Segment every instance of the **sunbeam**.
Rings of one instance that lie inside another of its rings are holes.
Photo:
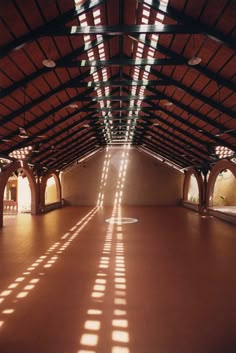
[[[94,353],[103,352],[102,343],[105,327],[109,327],[110,333],[111,347],[106,349],[106,353],[130,353],[129,344],[129,327],[127,313],[126,276],[125,255],[121,207],[123,196],[123,192],[127,170],[129,151],[129,146],[124,146],[121,159],[119,164],[118,175],[111,214],[111,222],[108,222],[104,243],[100,258],[98,264],[98,269],[92,289],[91,294],[90,306],[87,311],[87,317],[83,326],[83,331],[80,337],[79,344],[80,348],[77,353]],[[104,164],[100,188],[98,196],[97,206],[102,206],[105,198],[105,193],[104,191],[109,172],[110,161],[111,155],[108,147],[107,149]],[[96,334],[90,332],[96,330]],[[89,349],[93,346],[93,352]]]

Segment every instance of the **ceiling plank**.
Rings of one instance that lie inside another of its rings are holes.
[[[21,87],[24,87],[29,83],[47,73],[53,70],[45,67],[43,67],[28,75],[23,79],[14,83],[10,86],[0,91],[0,99],[1,99],[9,95],[15,90]],[[70,53],[66,55],[55,61],[57,67],[58,64],[58,66],[62,65],[64,61],[70,60],[74,58],[83,54],[87,51],[95,48],[99,45],[105,42],[106,42],[106,38],[102,38],[104,39],[95,40],[91,42],[87,45],[83,45],[83,46],[79,48],[74,50]]]
[[[226,79],[218,74],[217,72],[214,72],[210,70],[206,67],[204,67],[200,65],[196,65],[196,66],[190,68],[193,70],[195,70],[204,75],[211,80],[212,80],[218,84],[226,87],[233,91],[236,91],[236,83],[231,80]],[[181,58],[183,58],[183,56],[175,52],[170,49],[165,47],[162,45],[158,44],[155,46],[153,46],[151,41],[148,39],[144,40],[137,35],[128,36],[136,41],[140,42],[144,44],[148,47],[153,48],[154,50],[162,52],[164,54],[176,59]]]
[[[205,34],[212,39],[217,42],[220,42],[225,45],[231,48],[235,51],[236,50],[235,39],[226,34],[223,33],[214,28],[213,26],[211,27],[206,24],[199,21],[194,18],[187,15],[182,11],[178,11],[169,5],[164,5],[158,0],[155,1],[151,0],[139,0],[140,2],[165,15],[172,18],[179,22],[181,22],[185,25],[191,25],[195,26]]]
[[[46,24],[37,28],[7,44],[0,47],[0,59],[7,55],[13,50],[27,43],[37,39],[41,37],[45,32],[50,33],[55,27],[63,25],[86,12],[103,3],[105,0],[88,0],[81,6],[77,9],[74,8],[50,21]]]

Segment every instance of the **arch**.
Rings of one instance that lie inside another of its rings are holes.
[[[2,228],[3,224],[3,206],[4,190],[8,180],[13,173],[20,169],[22,170],[27,177],[29,181],[29,184],[31,192],[31,214],[37,214],[38,212],[38,199],[37,186],[34,175],[32,171],[26,162],[17,160],[9,164],[5,167],[5,170],[0,173],[0,225]]]
[[[203,179],[201,174],[197,169],[191,168],[186,172],[185,176],[183,188],[183,203],[186,207],[194,208],[196,210],[200,212],[202,210],[203,206],[204,184]],[[190,207],[191,203],[192,202],[188,200],[188,194],[190,179],[193,174],[196,179],[197,183],[199,192],[199,202],[195,204],[197,205],[195,206],[193,205]]]
[[[191,168],[186,172],[184,181],[183,192],[183,199],[184,201],[188,201],[188,192],[190,180],[193,174],[196,179],[197,183],[199,192],[199,205],[202,205],[203,193],[203,180],[201,174],[199,171],[193,168]]]
[[[214,188],[217,176],[218,176],[221,171],[226,169],[232,172],[236,179],[236,166],[233,162],[226,160],[221,160],[217,162],[212,169],[209,176],[206,194],[206,197],[207,207],[212,207],[213,205],[213,196]]]
[[[40,206],[41,212],[44,212],[45,208],[45,195],[47,184],[48,179],[52,177],[54,177],[54,178],[56,185],[57,198],[58,202],[61,202],[61,183],[59,177],[59,172],[55,170],[50,170],[48,171],[47,171],[46,175],[42,176],[40,186]]]

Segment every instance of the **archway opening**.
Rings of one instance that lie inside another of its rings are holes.
[[[8,214],[13,215],[19,213],[31,213],[31,191],[29,183],[29,180],[23,171],[18,170],[12,174],[9,178],[5,187],[4,192],[3,205],[4,215]]]
[[[31,191],[29,183],[29,179],[23,174],[22,174],[18,176],[18,212],[21,213],[31,213]]]
[[[199,189],[198,185],[197,180],[194,174],[191,174],[190,178],[189,179],[188,189],[187,200],[192,203],[199,204]]]
[[[45,205],[47,205],[60,201],[59,199],[57,187],[56,181],[54,175],[51,175],[47,180],[45,191]]]
[[[3,211],[4,215],[15,214],[19,213],[18,212],[18,199],[17,195],[18,191],[18,182],[17,175],[13,173],[10,178],[9,178],[4,190],[3,205]]]
[[[220,171],[215,181],[212,199],[212,203],[213,207],[221,207],[236,206],[236,178],[232,172],[228,169],[223,169],[225,170]]]
[[[3,222],[6,226],[13,222],[16,217],[18,213],[31,213],[31,190],[28,177],[26,175],[23,170],[19,169],[9,177],[4,189],[3,202]]]

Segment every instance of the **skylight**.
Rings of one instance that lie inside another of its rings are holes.
[[[100,20],[101,13],[100,9],[98,9],[93,12],[93,16],[94,18],[99,17]]]
[[[106,128],[102,131],[104,131],[104,136],[107,141],[110,141],[111,137],[110,131],[112,128],[112,124],[110,120],[108,125],[107,121],[109,114],[109,112],[106,116],[106,112],[103,111],[102,114],[104,120],[103,121]],[[93,19],[95,25],[101,25],[101,13],[100,9],[93,9]],[[100,60],[106,60],[105,48],[103,43],[98,44],[98,52]],[[90,74],[92,75],[95,82],[99,82],[99,75],[96,68],[94,67],[90,69]],[[87,16],[84,12],[79,18],[81,26],[88,26]],[[108,80],[108,73],[107,68],[103,67],[101,71],[102,78],[103,82]],[[90,49],[87,53],[89,60],[95,60],[95,53],[94,49]],[[105,105],[104,101],[99,101],[100,108],[109,107],[111,103],[108,99]],[[91,42],[91,35],[84,35],[85,49],[87,44]],[[75,1],[76,10],[79,10],[79,8],[82,4],[82,0]],[[100,88],[96,90],[98,98],[103,96],[103,90]],[[106,87],[104,91],[104,96],[110,96],[110,88]],[[103,35],[97,35],[96,37],[98,41],[103,39]]]
[[[224,146],[216,146],[215,148],[215,152],[218,157],[219,158],[221,159],[233,156],[235,153],[234,151]]]
[[[128,115],[130,123],[127,125],[127,129],[124,135],[126,141],[134,137],[134,133],[133,128],[135,127],[138,114],[141,109],[142,100],[145,98],[144,94],[146,86],[137,87],[137,85],[132,87],[131,92],[132,96],[140,96],[137,101],[131,99],[130,104],[134,111],[129,111]],[[111,113],[109,112],[102,111],[103,121],[105,128],[103,130],[105,141],[112,141],[112,135],[113,125]],[[146,80],[146,84],[148,84],[148,79],[151,66],[146,64],[144,71],[141,71],[140,67],[135,66],[133,73],[133,79],[136,80],[141,79]],[[96,68],[92,67],[90,72],[93,77],[94,82],[99,82],[99,77],[104,81],[108,81],[108,69],[104,66],[98,73]],[[150,6],[144,4],[143,7],[141,19],[141,24],[148,24],[150,16],[151,10]],[[139,41],[137,45],[135,56],[138,65],[141,61],[144,54],[144,50],[145,44]],[[93,20],[95,25],[101,25],[101,13],[100,9],[93,9]],[[104,88],[98,88],[96,91],[98,97],[106,96],[109,97],[110,93],[110,87]],[[98,47],[99,60],[107,60],[104,45],[102,42]],[[88,26],[87,14],[84,13],[79,16],[80,24],[82,26]],[[111,106],[111,100],[99,101],[100,108],[107,108]],[[147,55],[148,60],[154,59],[155,52],[155,48],[149,48]],[[153,46],[156,47],[159,37],[160,36],[153,34],[150,39]],[[157,12],[155,24],[162,24],[164,16]],[[89,60],[95,60],[95,51],[92,49],[87,52]],[[91,40],[91,35],[84,35],[85,47]],[[82,4],[82,0],[75,0],[76,11],[78,10]],[[147,35],[141,33],[138,40],[145,40]],[[160,1],[160,6],[167,6],[168,0]],[[104,36],[100,35],[96,35],[97,40],[102,40]]]
[[[144,71],[141,71],[140,67],[136,67],[134,70],[133,77],[134,80],[138,80],[141,74],[141,79],[148,81],[149,74],[151,69],[151,65],[146,65]],[[137,116],[141,109],[142,100],[144,99],[144,92],[147,86],[141,86],[139,90],[139,98],[137,101],[135,106],[133,100],[130,101],[130,106],[135,108],[135,113]],[[145,41],[146,37],[145,33],[139,36],[139,40],[134,57],[139,59],[135,60],[138,62],[143,57],[145,44],[141,42],[141,40]],[[145,4],[143,7],[141,20],[141,24],[148,24],[150,16],[151,11],[150,7]],[[163,25],[162,23],[164,19],[163,15],[157,12],[155,23],[155,25]],[[151,36],[151,45],[156,48],[159,37],[156,33]],[[149,60],[154,58],[155,52],[154,48],[150,47],[148,50],[147,57]],[[131,91],[133,95],[138,95],[138,86],[133,86]],[[168,4],[169,0],[161,0],[160,5],[165,8]],[[137,117],[133,121],[133,126],[136,126]],[[129,112],[129,116],[133,116],[133,112]],[[131,131],[129,126],[126,131]],[[133,138],[133,130],[131,135],[129,136]]]
[[[15,158],[19,160],[24,160],[31,151],[32,150],[32,146],[28,146],[17,150],[12,151],[9,155],[9,157]]]

